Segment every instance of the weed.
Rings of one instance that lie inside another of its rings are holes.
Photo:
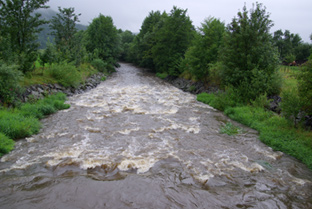
[[[230,136],[238,134],[241,134],[243,132],[242,128],[239,127],[234,125],[230,122],[228,122],[223,126],[221,127],[219,132],[222,134],[226,134]]]

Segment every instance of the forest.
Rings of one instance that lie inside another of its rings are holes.
[[[233,18],[231,22],[227,24],[215,17],[207,17],[199,28],[195,28],[185,9],[174,6],[170,12],[151,11],[144,20],[139,33],[117,29],[111,17],[100,14],[83,30],[77,30],[80,14],[76,14],[74,8],[62,8],[49,20],[43,19],[37,9],[47,9],[47,0],[34,0],[26,1],[0,0],[0,7],[0,151],[3,155],[13,149],[14,140],[38,132],[38,128],[21,135],[10,134],[13,128],[8,124],[12,123],[8,112],[16,115],[17,121],[24,121],[42,118],[42,112],[47,112],[46,102],[33,101],[34,115],[29,115],[29,109],[19,99],[27,85],[56,83],[74,87],[84,82],[86,78],[98,72],[107,74],[114,71],[119,62],[129,62],[141,67],[151,69],[158,77],[168,79],[183,78],[195,82],[201,82],[208,88],[212,86],[219,90],[215,92],[205,92],[198,95],[198,100],[206,103],[224,112],[230,117],[259,131],[260,139],[275,149],[291,154],[312,168],[312,143],[311,126],[312,104],[312,45],[303,42],[300,36],[287,30],[278,30],[271,33],[273,23],[263,4],[255,3],[249,10],[245,5]],[[45,49],[39,49],[38,35],[48,25],[50,32]],[[282,101],[277,112],[270,112],[267,107],[274,96],[280,96]],[[69,108],[61,104],[64,100],[63,96],[58,96],[61,101],[52,103],[54,109]],[[291,77],[294,81],[292,88],[285,88],[285,80]]]

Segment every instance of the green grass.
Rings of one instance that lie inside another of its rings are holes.
[[[57,83],[66,86],[64,87],[72,86],[76,86],[85,81],[88,77],[99,72],[89,64],[81,64],[78,68],[70,64],[53,64],[50,66],[48,65],[43,68],[37,61],[35,70],[26,74],[21,84],[23,86],[28,86],[38,84],[53,84]]]
[[[312,170],[312,132],[306,131],[302,128],[297,129],[292,126],[289,121],[282,117],[264,109],[264,108],[249,106],[237,106],[235,107],[225,107],[224,113],[232,119],[252,128],[259,131],[259,136],[260,140],[277,151],[281,151],[290,155],[296,158],[301,161],[305,164]],[[198,100],[210,105],[214,107],[214,98],[217,96],[213,95],[204,93],[197,96]]]
[[[282,92],[284,91],[288,91],[293,89],[297,89],[297,83],[298,85],[297,77],[300,72],[300,67],[294,66],[280,66],[279,68],[279,72],[281,75],[283,79],[282,86]]]
[[[221,126],[219,133],[223,134],[227,134],[227,135],[231,136],[239,134],[243,132],[242,128],[239,127],[234,125],[230,122],[227,122],[225,125]]]
[[[39,119],[41,119],[45,116],[56,112],[57,110],[68,109],[71,105],[65,104],[66,96],[62,93],[57,93],[59,94],[49,96],[41,100],[39,100],[33,103],[28,103],[22,104],[19,108],[11,109],[1,109],[0,112],[0,156],[9,152],[14,148],[14,140],[12,143],[12,139],[18,139],[28,137],[39,132],[41,125]]]
[[[164,73],[156,73],[156,76],[162,79],[165,79],[168,75],[166,72]]]

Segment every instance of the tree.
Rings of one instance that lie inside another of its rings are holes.
[[[181,73],[179,69],[181,61],[183,60],[185,52],[191,44],[194,37],[195,30],[192,22],[187,14],[187,10],[180,9],[174,6],[168,17],[164,19],[162,26],[155,30],[155,44],[151,50],[154,64],[157,72],[166,72],[172,75],[176,76]]]
[[[47,0],[0,0],[0,19],[1,35],[5,38],[10,41],[10,47],[13,53],[18,54],[18,59],[19,69],[25,72],[33,69],[34,67],[33,63],[37,58],[37,51],[38,43],[36,42],[37,38],[37,33],[41,31],[39,27],[47,22],[44,20],[40,20],[40,14],[34,12],[40,8],[47,8],[49,7],[44,5],[49,1]]]
[[[294,53],[296,56],[296,62],[307,61],[311,53],[312,47],[312,45],[307,43],[301,43],[294,49]]]
[[[235,17],[228,26],[224,37],[224,46],[221,55],[221,60],[224,65],[223,80],[226,85],[230,85],[241,90],[242,97],[246,100],[254,99],[258,96],[266,92],[269,95],[277,93],[278,89],[273,90],[278,86],[275,73],[277,68],[278,62],[277,53],[271,42],[271,37],[269,31],[273,24],[265,10],[266,8],[261,5],[263,4],[256,3],[250,11],[249,15],[246,6],[243,7],[243,11],[238,13],[238,18]]]
[[[120,59],[124,61],[127,61],[127,57],[129,53],[130,44],[131,44],[136,36],[130,31],[128,30],[124,31],[125,32],[121,31],[120,33],[121,43],[121,50]]]
[[[130,59],[135,63],[141,66],[142,67],[150,68],[151,69],[155,69],[155,65],[153,59],[152,52],[152,48],[155,46],[156,42],[155,38],[155,34],[158,29],[162,27],[164,20],[167,16],[166,12],[162,13],[160,11],[156,11],[156,12],[153,11],[149,13],[149,14],[144,20],[141,27],[140,32],[135,38],[132,44],[130,44],[129,49],[130,49],[129,54]]]
[[[299,34],[294,34],[289,31],[290,30],[285,30],[285,32],[282,31],[282,30],[278,30],[274,32],[273,41],[274,45],[278,48],[278,50],[280,57],[281,60],[287,62],[292,62],[297,56],[296,52],[296,48],[299,47],[302,41],[301,36],[300,38]],[[291,59],[288,58],[292,57],[291,58]]]
[[[210,17],[206,19],[199,30],[195,39],[192,46],[188,50],[185,55],[185,59],[183,62],[183,67],[188,68],[189,71],[199,79],[205,79],[209,74],[209,65],[216,63],[218,59],[219,49],[221,47],[223,35],[225,31],[225,24],[218,19]]]
[[[119,53],[119,40],[117,28],[113,25],[113,21],[111,17],[100,14],[97,18],[93,19],[86,32],[86,48],[88,52],[92,54],[96,54],[94,58],[99,58],[105,61],[110,62],[110,64],[115,64],[117,58]]]
[[[75,59],[72,57],[74,45],[75,43],[74,38],[75,40],[75,35],[77,31],[76,27],[76,23],[80,21],[78,19],[81,14],[76,15],[74,12],[75,12],[74,8],[66,8],[62,9],[61,7],[58,8],[59,12],[59,13],[51,19],[50,27],[53,31],[51,34],[55,36],[55,41],[57,49],[61,52],[62,56],[65,60],[72,61]]]

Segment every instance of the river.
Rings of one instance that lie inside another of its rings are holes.
[[[0,168],[0,208],[119,208],[271,208],[312,208],[312,172],[305,166],[296,160],[280,152],[276,152],[259,141],[257,132],[234,122],[244,130],[241,134],[230,136],[219,133],[220,127],[230,119],[209,106],[196,101],[196,96],[182,91],[168,84],[149,73],[128,64],[121,64],[116,73],[96,88],[85,93],[68,98],[71,109],[61,111],[42,120],[43,128],[40,133],[32,137],[21,140],[16,143],[16,149],[1,159]]]

